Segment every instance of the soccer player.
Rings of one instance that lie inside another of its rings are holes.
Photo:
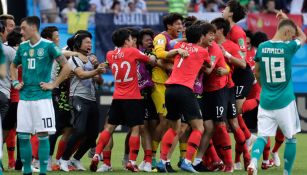
[[[204,135],[202,136],[201,145],[194,160],[193,165],[196,170],[201,171],[207,171],[207,167],[204,167],[204,162],[202,162],[202,158],[206,151],[210,143],[211,138],[213,137],[213,141],[217,148],[222,148],[216,151],[221,152],[222,158],[226,166],[225,171],[229,172],[233,171],[232,168],[232,156],[226,153],[231,152],[231,146],[230,138],[226,130],[224,119],[222,118],[226,117],[227,111],[227,96],[228,91],[226,86],[228,82],[228,71],[226,68],[226,63],[222,52],[217,43],[214,41],[215,37],[215,28],[212,24],[206,23],[200,25],[209,32],[205,35],[207,42],[202,45],[204,47],[208,49],[209,54],[211,61],[212,67],[210,68],[204,69],[204,74],[205,73],[203,81],[204,86],[203,99],[203,116],[205,131]],[[212,165],[216,164],[218,168],[220,161],[218,162],[212,162]],[[214,136],[213,135],[214,127],[216,130]],[[216,157],[215,161],[219,159]],[[221,135],[218,138],[217,135]]]
[[[2,126],[4,131],[6,131],[6,136],[4,133],[4,139],[7,145],[8,157],[9,161],[8,162],[8,168],[11,169],[15,168],[15,170],[19,170],[22,168],[22,164],[20,160],[19,150],[17,147],[17,157],[16,162],[15,164],[14,152],[15,154],[16,136],[17,112],[17,108],[19,99],[19,91],[15,90],[11,85],[10,94],[10,100],[9,109],[7,115],[4,120]],[[7,35],[7,44],[15,50],[17,50],[18,49],[19,45],[23,40],[22,36],[20,32],[20,28],[15,28],[14,30]],[[18,67],[18,81],[22,81],[21,71],[21,67]]]
[[[126,166],[127,169],[133,172],[138,172],[139,170],[136,164],[136,160],[140,144],[140,139],[139,135],[140,125],[143,125],[144,119],[144,108],[138,84],[137,69],[137,61],[155,63],[155,57],[151,56],[150,58],[135,48],[133,48],[133,42],[130,31],[126,29],[117,29],[112,35],[112,40],[116,47],[115,50],[108,52],[106,57],[114,75],[115,81],[115,88],[113,96],[113,100],[109,112],[109,116],[107,125],[101,133],[96,148],[96,153],[93,158],[90,167],[91,171],[96,171],[99,160],[99,156],[102,151],[108,142],[117,125],[123,124],[130,127],[131,133],[129,141],[129,161]]]
[[[5,57],[3,53],[2,46],[0,46],[1,47],[0,50],[0,79],[4,78],[6,75],[7,70],[6,65]],[[0,150],[0,163],[2,166],[2,158],[3,156],[2,145],[1,143]],[[3,141],[2,130],[0,130],[0,143],[4,142]],[[3,170],[1,165],[0,171],[0,175],[2,175]],[[1,113],[0,116],[1,118]]]
[[[14,30],[15,26],[14,16],[7,14],[3,14],[1,15],[0,16],[0,20],[3,20],[4,22],[5,27],[7,32],[8,33],[12,32]]]
[[[180,168],[186,171],[197,173],[197,172],[193,167],[191,162],[193,156],[197,150],[204,130],[202,116],[199,105],[193,91],[193,89],[197,75],[203,64],[209,67],[211,66],[207,49],[201,48],[201,45],[204,40],[205,35],[209,32],[207,28],[203,28],[198,25],[192,25],[186,29],[186,34],[187,42],[179,42],[175,45],[175,49],[181,48],[187,51],[189,55],[185,58],[179,54],[175,57],[173,70],[169,78],[166,82],[167,85],[166,90],[166,95],[165,99],[168,112],[167,117],[170,127],[162,138],[160,161],[157,167],[160,172],[167,172],[166,167],[167,155],[171,148],[176,136],[179,132],[181,121],[180,121],[182,114],[187,122],[191,125],[192,131],[188,140],[186,155],[184,161],[182,161]]]
[[[259,45],[255,58],[256,63],[255,68],[256,77],[262,88],[260,96],[260,105],[258,111],[258,137],[252,149],[252,160],[248,168],[248,175],[257,175],[257,163],[262,153],[267,141],[267,138],[276,134],[277,127],[279,127],[286,138],[286,143],[284,155],[285,162],[284,167],[284,174],[291,175],[296,153],[296,143],[295,134],[301,131],[300,123],[295,101],[295,97],[293,91],[291,63],[293,56],[300,47],[306,40],[306,36],[298,26],[292,21],[288,19],[287,15],[281,11],[276,15],[279,20],[277,31],[272,39]],[[294,36],[297,38],[293,40]]]
[[[30,139],[30,134],[37,134],[39,141],[40,175],[45,175],[47,170],[47,166],[49,155],[49,141],[48,134],[55,132],[55,124],[53,107],[51,97],[51,91],[47,90],[43,90],[40,86],[41,82],[49,82],[50,80],[52,64],[54,59],[59,61],[60,65],[65,65],[66,63],[66,58],[62,56],[58,47],[51,42],[41,38],[39,34],[40,21],[37,16],[29,16],[21,20],[21,33],[26,41],[21,43],[16,53],[16,57],[11,65],[10,69],[12,80],[12,84],[15,89],[20,90],[20,99],[17,111],[17,129],[20,146],[21,157],[24,168],[23,173],[27,175],[32,174],[31,165],[32,157],[32,153]],[[23,79],[22,77],[23,82],[19,82],[17,78],[17,67],[22,64]],[[69,67],[66,65],[62,73],[64,74],[70,71]]]
[[[155,158],[158,147],[162,137],[165,132],[167,128],[167,123],[165,118],[167,111],[165,105],[165,90],[166,88],[164,84],[167,79],[169,75],[170,69],[166,67],[163,68],[159,66],[155,66],[152,71],[152,79],[155,85],[154,86],[152,94],[152,98],[159,116],[159,124],[156,128],[152,140],[152,158],[153,156],[152,166],[155,167],[156,165],[156,160]],[[182,23],[183,19],[182,15],[175,13],[171,13],[163,18],[163,22],[165,30],[166,31],[162,32],[155,37],[153,42],[154,46],[153,52],[157,56],[158,62],[166,63],[167,64],[172,63],[171,59],[177,54],[179,50],[172,50],[172,47],[170,41],[178,38],[183,29]],[[170,163],[169,159],[166,165],[168,172],[175,172]],[[172,149],[171,148],[170,154],[172,153],[175,147],[175,143]],[[175,142],[179,139],[176,137]]]
[[[236,23],[245,17],[246,13],[245,7],[244,9],[237,0],[229,0],[227,5],[223,12],[223,16],[225,20],[227,20],[230,24],[230,30],[227,35],[227,39],[228,39],[239,45],[241,51],[246,61],[246,68],[238,68],[234,69],[233,75],[232,77],[235,84],[235,95],[236,101],[237,117],[229,120],[230,124],[232,127],[235,135],[236,141],[236,154],[239,155],[243,152],[245,169],[249,163],[250,155],[248,151],[248,146],[252,144],[254,140],[250,132],[247,128],[242,118],[242,106],[250,90],[255,79],[247,58],[246,55],[246,35],[243,29],[239,26]],[[236,129],[240,127],[242,129]]]

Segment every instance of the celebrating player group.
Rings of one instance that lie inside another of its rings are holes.
[[[111,155],[114,142],[112,135],[119,124],[129,127],[124,146],[123,168],[133,172],[160,172],[171,173],[175,172],[170,161],[177,144],[179,142],[180,155],[177,165],[181,170],[193,173],[214,171],[231,172],[244,169],[248,175],[257,175],[258,161],[263,154],[263,160],[261,166],[262,170],[281,165],[278,150],[285,139],[284,166],[284,175],[291,175],[296,153],[296,143],[295,134],[301,131],[293,89],[291,73],[291,60],[298,49],[305,43],[306,37],[300,28],[281,11],[277,13],[278,26],[274,36],[270,41],[265,33],[244,31],[237,23],[246,16],[245,9],[235,0],[230,0],[223,12],[223,16],[210,21],[200,20],[193,16],[185,17],[177,13],[171,13],[163,17],[164,31],[158,34],[150,29],[120,28],[113,32],[112,39],[115,49],[107,52],[104,63],[100,63],[92,51],[92,34],[85,30],[80,30],[67,40],[67,46],[60,50],[58,29],[53,26],[45,27],[40,34],[40,19],[34,15],[22,19],[20,27],[16,27],[13,15],[0,15],[0,35],[2,42],[0,52],[0,111],[2,127],[1,140],[8,146],[8,168],[14,168],[27,175],[37,172],[41,175],[46,175],[48,171],[86,171],[81,160],[88,151],[91,163],[89,169],[93,172],[112,172]],[[114,91],[112,103],[105,119],[104,128],[100,129],[98,107],[96,96],[96,87],[103,84],[102,74],[111,71],[114,76]],[[140,147],[144,148],[144,158],[140,165],[136,162]],[[250,124],[259,130],[256,136],[250,132]],[[270,136],[275,136],[274,149],[270,149]],[[233,148],[228,130],[234,134],[235,148]],[[14,158],[15,138],[17,134],[17,159]],[[232,149],[236,150],[233,158]],[[52,157],[56,149],[55,159]],[[2,159],[2,147],[0,153]]]

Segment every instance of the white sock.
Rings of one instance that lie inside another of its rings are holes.
[[[195,166],[199,164],[200,162],[201,164],[202,158],[195,158],[193,162],[193,166]]]

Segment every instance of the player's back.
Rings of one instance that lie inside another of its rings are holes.
[[[287,106],[290,102],[294,100],[294,96],[292,80],[292,67],[291,62],[293,57],[295,53],[300,47],[300,42],[296,40],[286,42],[280,41],[267,41],[263,43],[259,46],[256,54],[255,61],[259,63],[260,67],[260,79],[262,87],[262,90],[260,98],[260,105],[265,109],[273,110],[274,109],[279,109]]]
[[[174,66],[171,74],[169,78],[166,83],[167,84],[179,84],[187,87],[193,90],[194,83],[200,69],[204,62],[205,61],[209,62],[208,54],[207,50],[195,44],[182,42],[180,42],[175,45],[174,49],[180,48],[188,51],[189,55],[189,56],[185,58],[181,58],[180,55],[177,55],[174,60]]]
[[[137,60],[145,62],[148,61],[148,57],[135,48],[116,48],[116,49],[107,53],[107,61],[108,61],[113,73],[115,81],[115,88],[113,96],[114,99],[141,99],[140,91],[138,86],[137,67]]]

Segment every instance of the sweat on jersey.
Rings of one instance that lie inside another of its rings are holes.
[[[22,66],[22,78],[24,85],[20,92],[20,100],[31,101],[35,100],[48,99],[52,98],[50,90],[42,90],[40,86],[40,82],[49,82],[51,78],[51,71],[54,59],[55,59],[61,55],[61,50],[52,42],[42,38],[36,43],[37,44],[32,45],[29,40],[21,43],[16,53],[16,56],[13,62],[17,66],[21,64]]]
[[[285,42],[283,41],[271,41],[271,40],[260,44],[256,53],[254,60],[259,63],[260,69],[260,78],[262,89],[260,96],[260,104],[263,109],[269,110],[273,110],[280,109],[287,106],[291,102],[295,99],[292,80],[292,67],[291,62],[294,55],[301,45],[300,40],[294,40]]]

